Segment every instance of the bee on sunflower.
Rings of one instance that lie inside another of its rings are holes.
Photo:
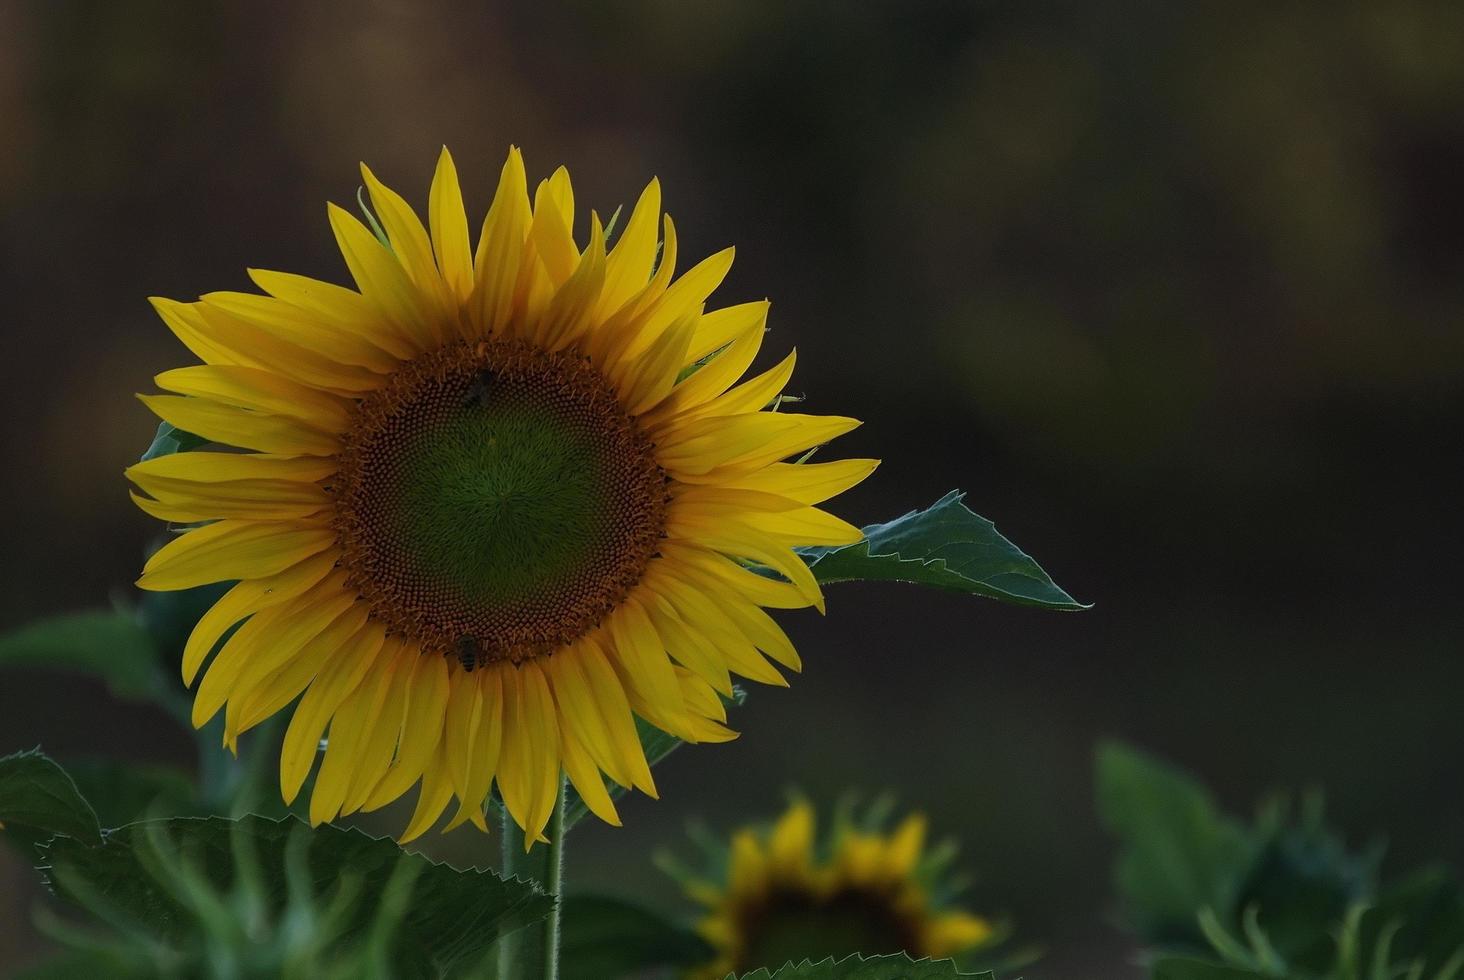
[[[794,962],[860,954],[906,953],[914,959],[968,958],[991,951],[1006,937],[1006,927],[954,904],[963,884],[949,873],[955,850],[953,843],[928,848],[926,816],[912,812],[888,830],[888,805],[875,806],[857,815],[848,807],[836,812],[831,831],[819,839],[813,805],[799,798],[774,823],[739,828],[725,841],[706,833],[697,834],[706,858],[705,870],[692,870],[663,854],[661,864],[704,910],[696,929],[715,951],[716,959],[689,973],[688,980],[714,980]]]
[[[528,845],[542,838],[565,776],[600,819],[620,822],[603,778],[656,795],[633,716],[690,743],[730,740],[723,704],[735,676],[781,686],[800,657],[766,609],[825,608],[819,586],[794,547],[850,545],[861,531],[816,506],[868,477],[877,461],[787,462],[857,426],[856,420],[776,411],[795,356],[743,381],[764,339],[767,301],[705,309],[733,261],[728,248],[677,274],[677,234],[653,179],[612,247],[594,212],[584,247],[574,241],[575,195],[563,167],[530,192],[521,153],[512,148],[474,246],[453,161],[444,148],[430,189],[426,222],[363,166],[381,235],[333,204],[328,219],[356,289],[275,271],[249,271],[262,293],[214,292],[190,303],[153,299],[160,317],[202,363],[158,375],[159,394],[140,397],[164,421],[222,447],[150,459],[127,469],[139,508],[189,528],[148,560],[138,586],[159,591],[235,582],[194,628],[181,660],[184,683],[197,685],[191,720],[199,727],[224,712],[224,744],[295,703],[281,751],[280,792],[292,802],[321,757],[308,807],[312,824],[378,808],[421,786],[403,841],[422,835],[456,801],[448,828],[469,822],[485,830],[484,805],[494,786]]]

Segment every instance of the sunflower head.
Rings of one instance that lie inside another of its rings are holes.
[[[847,811],[837,815],[831,831],[819,839],[813,806],[799,799],[773,824],[740,828],[725,842],[706,840],[708,868],[698,874],[671,864],[670,872],[680,879],[689,896],[706,908],[698,928],[719,956],[693,975],[707,980],[808,959],[905,952],[915,958],[948,958],[987,946],[1000,939],[997,928],[988,920],[950,904],[957,889],[947,875],[954,848],[926,849],[926,818],[912,813],[888,831],[881,808],[857,816]]]
[[[519,151],[511,150],[480,233],[472,240],[453,161],[444,149],[427,197],[427,223],[363,166],[381,237],[337,206],[327,212],[354,289],[280,272],[250,270],[262,293],[210,292],[195,302],[153,301],[163,320],[201,362],[158,375],[161,394],[141,397],[161,418],[218,446],[149,460],[128,469],[140,508],[185,530],[149,560],[138,585],[157,591],[233,582],[192,631],[182,659],[184,682],[198,684],[193,716],[198,726],[224,712],[224,742],[294,704],[281,754],[281,793],[292,801],[313,771],[312,821],[382,806],[419,787],[406,838],[422,833],[456,800],[451,825],[484,825],[484,804],[494,787],[530,842],[540,838],[565,775],[597,816],[619,822],[604,779],[655,794],[633,716],[687,741],[728,740],[723,703],[735,676],[779,685],[801,662],[767,608],[824,607],[818,585],[794,548],[854,543],[859,530],[816,506],[867,477],[875,460],[803,461],[811,450],[856,426],[855,420],[779,411],[794,355],[744,381],[765,337],[766,301],[706,309],[733,260],[730,248],[679,272],[676,231],[652,180],[613,245],[593,211],[583,245],[575,239],[575,193],[562,167],[531,192]]]

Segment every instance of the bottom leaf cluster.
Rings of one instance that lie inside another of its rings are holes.
[[[1381,847],[1350,850],[1336,831],[1326,825],[1319,797],[1308,798],[1295,814],[1285,800],[1271,800],[1250,824],[1221,813],[1207,790],[1192,777],[1130,748],[1114,744],[1100,749],[1097,775],[1099,808],[1121,845],[1114,879],[1127,922],[1145,945],[1153,980],[1464,980],[1464,885],[1450,872],[1431,868],[1390,883],[1380,882]]]

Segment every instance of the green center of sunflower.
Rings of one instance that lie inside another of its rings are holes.
[[[584,359],[505,340],[451,347],[416,358],[361,403],[344,443],[336,489],[336,525],[351,580],[388,628],[417,641],[425,651],[455,656],[468,668],[503,659],[520,660],[549,653],[594,628],[632,589],[658,545],[664,526],[665,480],[649,442],[625,412],[608,381]]]
[[[895,907],[891,895],[848,887],[825,897],[794,888],[779,888],[767,894],[755,907],[744,911],[741,924],[743,947],[736,955],[738,973],[765,967],[775,969],[788,961],[819,960],[832,956],[838,959],[852,953],[881,954],[905,951],[916,957],[923,956],[919,934],[914,924]]]

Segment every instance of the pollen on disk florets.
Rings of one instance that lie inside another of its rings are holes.
[[[545,655],[591,631],[635,587],[665,530],[666,479],[650,444],[601,372],[572,352],[549,352],[520,342],[496,340],[449,346],[413,359],[361,403],[343,440],[333,492],[344,567],[376,618],[429,653],[458,657],[466,667]]]

